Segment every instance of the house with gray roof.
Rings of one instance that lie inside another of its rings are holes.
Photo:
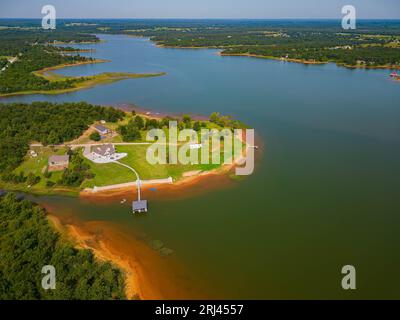
[[[94,146],[92,150],[92,151],[95,155],[103,157],[110,156],[114,155],[116,152],[115,148],[113,144],[105,144],[103,145]]]
[[[68,168],[69,164],[69,155],[53,155],[49,157],[48,162],[48,170],[49,172],[56,171],[60,171],[65,169]]]
[[[94,125],[95,130],[99,132],[100,134],[104,135],[110,133],[110,129],[100,124],[95,124],[97,125]]]

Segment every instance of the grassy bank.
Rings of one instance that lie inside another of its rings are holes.
[[[128,79],[132,79],[152,77],[162,76],[166,73],[146,74],[140,74],[120,72],[112,72],[102,73],[97,75],[84,77],[68,77],[54,73],[52,70],[59,69],[66,67],[85,64],[89,64],[89,61],[71,65],[64,65],[43,69],[39,71],[35,71],[34,74],[43,78],[51,82],[58,82],[73,81],[75,82],[72,87],[53,90],[34,90],[15,92],[7,94],[0,94],[0,97],[2,97],[35,94],[47,94],[52,95],[66,93],[91,88],[100,85],[108,84],[119,81]],[[100,61],[96,63],[106,62],[104,59]]]

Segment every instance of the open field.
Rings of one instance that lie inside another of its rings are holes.
[[[146,153],[148,146],[144,145],[128,145],[124,146],[118,145],[115,150],[119,153],[126,153],[129,155],[119,161],[122,163],[130,166],[136,169],[142,180],[161,179],[172,177],[175,181],[182,178],[185,172],[194,171],[208,171],[220,167],[220,165],[213,164],[205,165],[198,164],[194,165],[183,165],[179,164],[175,165],[170,164],[162,165],[152,165],[147,162],[146,157]],[[99,164],[93,163],[86,159],[87,163],[90,164],[91,170],[95,175],[95,178],[84,182],[82,186],[84,188],[88,187],[91,188],[95,186],[104,186],[136,181],[136,177],[130,170],[125,167],[115,163],[103,164]]]

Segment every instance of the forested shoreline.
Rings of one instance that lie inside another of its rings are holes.
[[[90,62],[94,59],[76,55],[66,55],[62,53],[65,51],[71,51],[71,48],[59,48],[49,44],[59,40],[70,41],[98,41],[97,37],[90,35],[80,35],[76,33],[70,33],[60,32],[56,33],[46,32],[33,32],[32,30],[8,29],[4,30],[0,30],[0,57],[3,56],[11,57],[11,59],[0,58],[0,94],[8,94],[25,91],[52,90],[57,90],[71,88],[76,84],[85,80],[84,76],[73,79],[65,79],[61,81],[52,81],[36,75],[32,72],[47,68],[65,64],[72,64],[80,62]]]
[[[125,299],[124,286],[124,276],[121,271],[109,263],[97,261],[90,250],[74,248],[73,244],[61,238],[59,234],[52,227],[46,217],[46,211],[28,200],[19,200],[11,193],[0,198],[0,300],[90,300]],[[43,290],[42,280],[45,275],[41,271],[45,265],[55,266],[56,274],[56,289]]]
[[[50,67],[81,62],[90,62],[91,58],[83,57],[79,55],[65,55],[64,52],[75,52],[70,48],[59,48],[51,44],[58,43],[85,43],[98,42],[97,33],[120,34],[147,37],[161,46],[184,48],[220,48],[223,55],[245,55],[310,63],[323,63],[332,62],[349,67],[374,68],[378,67],[400,69],[400,23],[395,21],[360,21],[356,30],[343,30],[339,21],[287,21],[207,20],[201,21],[187,20],[129,20],[125,21],[83,20],[79,23],[60,19],[56,30],[42,30],[38,25],[38,20],[0,20],[0,71],[0,85],[0,94],[11,94],[21,92],[49,91],[62,90],[74,87],[81,82],[85,81],[85,77],[62,79],[54,81],[36,75],[32,72]],[[12,57],[16,58],[12,63],[3,57]]]

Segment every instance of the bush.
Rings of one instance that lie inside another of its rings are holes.
[[[94,132],[91,134],[90,134],[89,138],[93,141],[100,141],[101,139],[101,138],[100,134],[96,131]]]
[[[138,116],[137,115],[134,119],[134,123],[136,127],[140,130],[144,128],[144,121],[142,117]]]
[[[40,176],[36,176],[32,173],[29,173],[27,177],[26,182],[27,184],[32,186],[35,185],[40,182],[41,179]]]
[[[118,127],[117,132],[122,136],[122,140],[125,142],[130,142],[140,140],[141,138],[140,128],[136,125],[138,124],[137,117],[133,121],[131,120],[127,125]]]
[[[50,180],[47,180],[46,183],[46,187],[50,187],[49,188],[54,186],[55,184],[56,183]]]
[[[193,126],[193,130],[198,131],[202,130],[201,129],[201,125],[199,121],[196,121]]]
[[[47,166],[43,174],[43,176],[47,179],[51,178],[52,174],[53,173],[49,172]]]

